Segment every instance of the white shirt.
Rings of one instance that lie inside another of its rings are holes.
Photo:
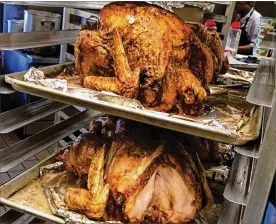
[[[250,17],[245,28],[245,32],[246,30],[248,40],[252,43],[249,44],[254,47],[256,44],[258,35],[259,23],[260,25],[261,14],[256,11],[253,7],[248,14],[240,20],[241,27],[245,27],[244,26],[248,17],[250,16]],[[253,10],[253,12],[251,16],[250,15]]]

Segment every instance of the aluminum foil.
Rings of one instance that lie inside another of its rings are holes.
[[[238,90],[216,87],[212,87],[216,90],[210,92],[214,92],[209,96],[208,95],[207,101],[203,104],[205,113],[201,118],[201,122],[209,126],[213,126],[234,132],[239,131],[250,119],[253,116],[258,112],[257,107],[247,102],[246,103],[247,90],[243,89],[236,89]]]
[[[69,92],[70,94],[74,94],[74,96],[79,96],[80,98],[84,97],[90,99],[92,99],[104,102],[115,104],[122,106],[125,106],[131,108],[144,110],[145,109],[142,104],[138,101],[134,99],[127,98],[110,92],[101,91],[101,92],[91,90],[82,88],[69,88]]]
[[[201,8],[205,11],[212,12],[213,12],[214,8],[215,8],[215,4],[206,3],[202,2],[193,2],[175,1],[147,1],[147,3],[157,5],[160,7],[172,12],[173,12],[173,8],[184,8],[186,4],[186,6],[191,6]]]
[[[229,171],[230,168],[228,166],[224,165],[219,165],[221,166],[213,167],[211,168],[206,171],[207,177],[212,180],[224,182],[227,182]]]
[[[255,74],[254,72],[245,71],[233,68],[230,68],[226,74],[220,75],[218,77],[217,83],[225,86],[227,85],[228,87],[233,86],[242,85],[246,85],[250,86],[252,84]]]
[[[141,103],[135,99],[131,99],[108,92],[100,92],[92,90],[81,88],[69,88],[68,92],[73,95],[82,98],[92,99],[101,102],[114,104],[127,107],[131,109],[138,109],[146,111],[148,113],[152,113],[161,115],[168,116],[180,119],[184,119],[189,121],[202,123],[205,125],[215,127],[226,130],[231,134],[236,134],[239,129],[248,122],[255,112],[256,107],[246,102],[245,98],[248,90],[236,90],[232,91],[231,89],[212,86],[211,89],[211,95],[203,105],[204,109],[204,113],[202,116],[194,117],[183,116],[161,112],[154,111],[145,109]]]
[[[67,80],[55,79],[46,78],[43,72],[43,71],[40,70],[33,67],[32,66],[24,76],[24,81],[29,82],[34,84],[43,86],[55,89],[60,90],[64,92],[67,92],[68,89]]]
[[[179,119],[186,120],[202,124],[211,127],[215,127],[218,129],[223,130],[229,133],[230,136],[238,135],[240,129],[246,124],[253,119],[255,114],[258,114],[257,107],[246,102],[247,89],[242,88],[235,90],[237,89],[224,88],[216,86],[211,86],[210,91],[211,93],[203,105],[203,114],[199,116],[181,116],[176,114],[164,113],[145,109],[141,103],[135,99],[131,99],[108,92],[101,92],[83,88],[81,87],[74,87],[70,86],[70,81],[66,79],[71,76],[64,72],[51,79],[45,79],[43,72],[38,69],[31,68],[25,75],[24,79],[29,82],[33,82],[39,85],[42,80],[44,86],[50,80],[50,84],[53,84],[51,80],[59,80],[54,84],[59,84],[63,81],[68,83],[68,89],[65,90],[56,86],[48,85],[48,87],[65,91],[69,94],[81,99],[90,100],[105,105],[113,104],[112,106],[120,105],[126,108],[142,110],[146,113],[157,114],[167,117],[171,117]],[[251,78],[252,74],[233,69],[231,74],[245,78]],[[249,131],[243,132],[244,133],[252,133]],[[60,80],[55,78],[60,77]]]
[[[40,168],[40,176],[42,180],[43,188],[44,191],[47,196],[49,205],[53,214],[64,218],[66,224],[96,224],[105,223],[120,223],[122,222],[110,221],[94,221],[89,219],[84,215],[69,210],[68,206],[64,202],[64,196],[65,190],[69,187],[76,187],[76,180],[75,176],[65,171],[64,167],[63,162],[57,162]]]
[[[65,203],[63,199],[65,190],[69,187],[76,187],[76,177],[64,170],[64,166],[62,162],[57,162],[40,168],[40,176],[42,180],[43,189],[47,197],[49,205],[53,214],[64,218],[66,224],[95,224],[108,223],[113,224],[111,223],[118,224],[122,222],[110,221],[94,221],[86,218],[86,216],[69,210]],[[200,224],[207,224],[206,219],[209,215],[209,210],[210,209],[206,210],[207,214],[203,214],[199,213],[195,219],[193,223]]]

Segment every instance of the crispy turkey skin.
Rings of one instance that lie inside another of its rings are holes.
[[[107,5],[100,11],[99,30],[82,30],[78,36],[75,48],[76,72],[83,78],[85,87],[101,91],[108,91],[128,97],[138,99],[145,107],[159,111],[183,113],[182,105],[200,105],[207,95],[205,88],[213,81],[215,75],[223,69],[223,51],[221,42],[218,35],[213,36],[207,32],[203,32],[202,27],[195,24],[187,24],[173,14],[161,8],[143,3],[122,3],[116,2]]]
[[[206,180],[204,170],[195,152],[188,153],[182,143],[169,132],[165,130],[134,122],[122,120],[117,120],[116,137],[111,138],[97,132],[81,135],[68,152],[67,150],[59,155],[59,159],[63,161],[67,170],[78,175],[87,174],[87,189],[75,189],[71,188],[67,189],[65,196],[65,202],[71,210],[80,212],[84,214],[89,218],[97,220],[114,221],[121,221],[125,223],[185,223],[194,219],[201,208],[212,203],[212,196]],[[83,166],[81,161],[91,166]],[[87,154],[87,160],[83,159]]]

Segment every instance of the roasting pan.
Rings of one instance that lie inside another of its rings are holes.
[[[48,99],[82,107],[89,109],[93,109],[117,116],[165,128],[205,138],[231,144],[242,145],[249,141],[258,138],[260,132],[262,113],[262,107],[256,107],[254,114],[247,123],[240,130],[233,132],[233,130],[229,130],[204,123],[199,120],[177,116],[166,113],[160,113],[138,108],[130,107],[124,104],[119,104],[116,102],[108,102],[91,97],[83,97],[80,95],[61,91],[23,81],[23,77],[26,72],[20,72],[18,73],[13,73],[5,76],[6,82],[11,84],[15,90]],[[67,67],[72,65],[75,63],[67,63],[41,68],[46,77],[54,74],[58,74]],[[104,96],[110,96],[107,94],[103,93]]]

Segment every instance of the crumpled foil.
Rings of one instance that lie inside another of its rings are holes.
[[[241,84],[250,86],[252,84],[255,74],[254,72],[245,71],[233,68],[230,68],[227,72],[226,74],[220,75],[218,76],[217,83],[220,84],[229,86],[232,84],[233,86],[237,84]]]
[[[143,110],[144,108],[142,104],[138,101],[137,100],[124,97],[110,92],[101,91],[101,92],[96,91],[82,88],[69,88],[69,93],[79,97],[81,98],[96,99],[96,100],[108,103],[116,104],[122,106],[128,107],[130,108]]]
[[[201,8],[205,11],[212,12],[213,12],[214,8],[215,8],[215,4],[200,2],[193,2],[175,1],[147,1],[147,3],[157,5],[160,7],[165,9],[171,12],[173,12],[173,8],[184,8],[186,4],[186,6],[191,6]]]
[[[210,179],[217,181],[226,182],[228,178],[229,171],[229,167],[225,165],[221,165],[219,166],[213,167],[207,170],[206,171],[207,177]]]
[[[146,110],[140,102],[134,99],[130,99],[113,93],[103,91],[101,92],[83,88],[69,88],[68,93],[72,94],[76,97],[90,99],[98,101],[104,103],[108,103],[122,106],[130,108],[143,110],[147,112],[164,116],[168,116],[180,119],[205,124],[203,125],[214,127],[225,130],[230,133],[228,134],[236,135],[238,130],[247,123],[256,111],[256,107],[246,102],[245,98],[248,90],[241,90],[236,93],[232,93],[231,89],[211,86],[210,90],[211,92],[211,96],[208,96],[207,100],[204,104],[204,113],[202,116],[194,117],[182,116],[174,114],[167,113],[150,110]]]
[[[52,79],[46,78],[43,72],[43,71],[40,70],[33,67],[32,66],[24,76],[24,81],[29,82],[34,84],[52,88],[55,89],[60,90],[64,92],[67,92],[68,89],[67,80],[56,79]]]
[[[76,184],[76,180],[75,176],[65,171],[64,167],[63,162],[58,162],[51,164],[47,165],[40,168],[40,176],[42,180],[43,188],[48,200],[49,205],[53,214],[64,218],[66,224],[91,224],[112,223],[117,224],[122,223],[115,221],[95,221],[88,219],[85,215],[71,211],[64,202],[64,194],[65,190],[69,187],[76,187],[72,183]]]
[[[64,196],[63,191],[69,187],[73,187],[69,180],[76,182],[76,177],[64,170],[63,162],[57,162],[52,164],[47,165],[40,168],[40,176],[42,180],[43,189],[47,197],[50,208],[52,212],[56,215],[64,218],[66,224],[101,224],[105,223],[116,224],[122,224],[122,222],[112,221],[94,221],[89,219],[84,215],[69,210],[67,206],[64,202]],[[198,224],[207,224],[205,217],[207,215],[198,214],[193,223]]]

